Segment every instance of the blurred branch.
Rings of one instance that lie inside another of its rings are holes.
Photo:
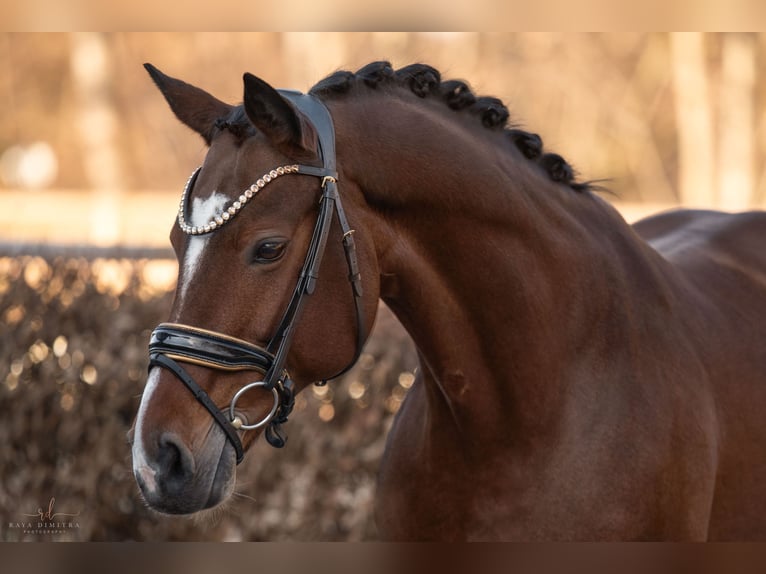
[[[615,123],[615,131],[620,134],[621,144],[625,148],[624,158],[636,181],[637,195],[642,201],[651,203],[677,201],[676,190],[667,175],[663,157],[663,151],[654,137],[652,127],[653,106],[648,105],[641,93],[641,85],[638,69],[641,64],[650,65],[655,56],[656,46],[649,38],[643,44],[636,68],[631,76],[626,76],[619,67],[613,66],[603,81],[613,83],[618,87],[614,91],[620,95],[616,108],[622,111],[611,118]],[[661,87],[655,87],[654,92],[659,93]],[[654,71],[653,76],[662,76],[658,72]]]

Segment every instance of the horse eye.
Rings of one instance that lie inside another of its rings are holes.
[[[276,261],[281,258],[284,253],[287,243],[286,241],[267,240],[257,246],[253,254],[252,260],[256,263],[270,263]]]

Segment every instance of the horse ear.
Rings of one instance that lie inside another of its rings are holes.
[[[208,146],[210,145],[216,120],[229,115],[233,107],[217,99],[208,93],[201,89],[164,74],[151,64],[145,63],[145,68],[167,101],[171,109],[179,120],[202,136]]]
[[[243,78],[244,82],[244,107],[247,115],[253,125],[260,131],[267,136],[273,145],[288,155],[297,151],[315,151],[315,134],[313,128],[300,111],[295,108],[292,104],[267,83],[252,74],[245,73]]]

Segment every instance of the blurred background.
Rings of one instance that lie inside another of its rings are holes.
[[[201,138],[178,123],[140,65],[147,61],[234,104],[241,100],[243,71],[250,71],[276,86],[305,90],[335,69],[354,69],[383,58],[397,67],[418,61],[436,66],[445,78],[466,79],[478,93],[497,96],[508,104],[513,122],[542,135],[546,147],[565,156],[584,179],[608,179],[609,199],[629,221],[676,205],[736,210],[766,206],[766,39],[760,34],[641,34],[365,33],[30,33],[0,34],[0,295],[0,540],[370,540],[376,535],[372,514],[375,474],[391,419],[413,380],[416,356],[400,326],[384,307],[361,362],[340,381],[302,393],[288,427],[290,442],[281,452],[259,443],[239,469],[238,495],[227,511],[203,520],[164,518],[146,510],[136,492],[125,435],[137,409],[147,367],[146,347],[151,329],[167,317],[177,270],[167,239],[184,182],[206,153]],[[50,507],[53,498],[56,513],[74,514],[75,525],[40,530],[33,515]]]

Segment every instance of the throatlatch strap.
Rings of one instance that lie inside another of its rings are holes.
[[[150,355],[150,365],[156,365],[167,369],[174,373],[185,385],[192,393],[197,400],[207,409],[222,429],[231,443],[235,450],[238,465],[243,460],[244,452],[242,444],[236,430],[222,412],[215,404],[210,397],[188,374],[177,362],[161,354],[157,353]]]

